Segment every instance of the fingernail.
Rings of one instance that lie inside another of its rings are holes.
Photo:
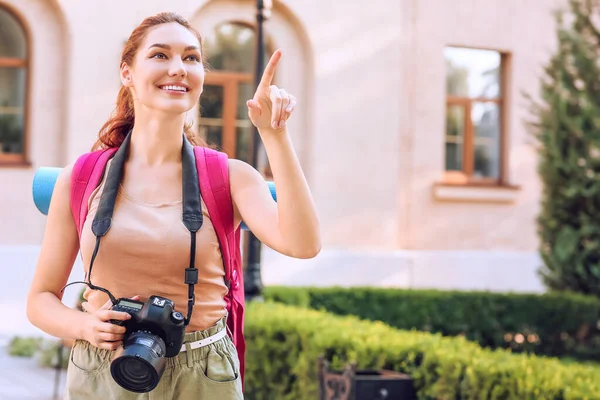
[[[272,124],[273,128],[277,128],[277,122],[273,122]]]
[[[289,106],[286,110],[287,112],[291,112],[292,110],[291,106],[290,108]]]

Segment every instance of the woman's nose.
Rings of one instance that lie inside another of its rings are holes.
[[[184,64],[180,58],[174,57],[170,65],[169,71],[169,75],[172,76],[180,76],[185,77],[187,74]]]

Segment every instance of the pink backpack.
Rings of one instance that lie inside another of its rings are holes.
[[[240,228],[234,230],[234,216],[229,181],[227,154],[207,148],[196,146],[194,151],[200,187],[201,196],[206,205],[219,241],[225,269],[225,277],[230,289],[225,299],[227,304],[228,316],[227,324],[232,334],[232,340],[237,350],[240,363],[240,372],[243,384],[245,365],[244,314],[245,300],[240,245]],[[102,180],[107,162],[119,148],[110,148],[84,154],[78,158],[73,168],[71,179],[71,194],[70,201],[72,214],[80,237],[88,211],[88,201],[91,194],[98,186]]]

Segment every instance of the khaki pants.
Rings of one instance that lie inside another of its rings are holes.
[[[110,372],[110,365],[114,352],[99,349],[84,341],[76,341],[71,352],[67,375],[67,380],[64,398],[68,400],[140,400],[144,399],[155,400],[176,400],[201,399],[232,400],[243,399],[239,362],[236,350],[229,336],[225,337],[212,344],[196,349],[182,352],[176,357],[168,358],[166,367],[158,386],[150,392],[140,394],[128,391],[119,386],[113,379]],[[225,317],[214,326],[204,331],[193,332],[185,335],[184,343],[190,343],[210,336],[227,327]]]

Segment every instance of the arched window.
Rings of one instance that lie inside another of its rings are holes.
[[[246,100],[250,99],[254,93],[255,44],[256,45],[254,28],[245,24],[231,22],[227,22],[216,26],[213,33],[205,38],[205,50],[209,67],[200,101],[199,133],[211,144],[215,144],[231,157],[246,161],[250,161],[253,136],[253,127],[247,116]],[[265,64],[268,60],[271,53],[265,50]]]
[[[24,28],[14,15],[5,9],[0,7],[0,165],[25,162],[25,150],[26,146],[25,133],[27,98],[27,77],[28,67],[27,50],[27,38]]]

